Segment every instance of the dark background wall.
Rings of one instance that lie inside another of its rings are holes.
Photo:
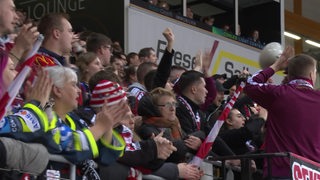
[[[263,43],[276,42],[281,42],[281,27],[280,16],[281,18],[280,9],[280,4],[276,2],[272,1],[262,4],[244,8],[239,7],[239,23],[241,27],[241,36],[248,37],[252,32],[255,29],[259,30],[260,34],[260,39]],[[235,21],[234,19],[235,15],[234,14],[234,10],[229,10],[225,13],[213,16],[215,17],[215,26],[222,28],[224,24],[229,24],[234,33],[234,25]]]
[[[38,20],[44,15],[50,12],[65,12],[69,14],[71,18],[70,20],[73,26],[75,33],[84,29],[102,33],[110,37],[115,41],[119,41],[123,46],[124,38],[124,12],[123,14],[124,6],[124,1],[120,0],[27,0],[15,0],[15,3],[18,9],[22,9],[27,13],[30,18]]]

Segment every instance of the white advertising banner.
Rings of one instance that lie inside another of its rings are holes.
[[[188,69],[192,69],[193,62],[196,54],[199,50],[206,51],[210,51],[213,56],[210,68],[210,72],[213,74],[219,74],[226,73],[228,77],[240,73],[244,68],[252,74],[260,69],[258,61],[259,55],[261,50],[226,38],[201,29],[196,27],[179,21],[133,5],[128,7],[128,25],[127,38],[128,52],[139,52],[139,50],[145,47],[150,47],[154,48],[160,60],[166,47],[166,41],[162,34],[163,30],[168,27],[172,29],[175,35],[175,41],[174,45],[175,53],[173,60],[173,64],[182,66]],[[282,77],[278,75],[276,75],[274,80],[279,83]]]

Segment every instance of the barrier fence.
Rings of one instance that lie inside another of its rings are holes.
[[[296,180],[316,180],[320,179],[320,163],[315,162],[311,160],[293,153],[287,152],[280,152],[278,153],[264,153],[256,154],[240,155],[217,157],[207,157],[204,161],[204,165],[202,167],[205,172],[205,177],[202,178],[202,180],[208,180],[206,179],[217,180],[226,180],[228,174],[230,170],[240,173],[242,180],[252,180],[252,170],[250,167],[250,161],[256,159],[264,159],[267,163],[267,175],[266,180],[271,179],[272,170],[271,169],[271,158],[289,158],[290,163],[291,175],[291,179]],[[51,161],[69,164],[70,169],[69,172],[69,180],[76,180],[76,166],[68,161],[61,155],[54,155],[50,154],[50,161]],[[226,160],[234,160],[238,159],[242,162],[240,167],[236,166],[226,165]],[[142,179],[164,179],[159,177],[150,175],[144,175]],[[46,176],[47,179],[60,179],[58,178],[50,177]],[[0,169],[0,171],[13,171],[8,169]],[[27,172],[23,172],[15,170],[22,173],[29,173]],[[208,164],[212,168],[207,168]]]
[[[262,153],[258,154],[238,155],[233,156],[213,157],[208,157],[204,162],[210,163],[214,166],[221,166],[219,176],[214,178],[219,179],[226,179],[227,175],[227,170],[231,168],[234,172],[239,172],[241,176],[241,179],[246,180],[252,180],[252,171],[250,167],[250,161],[256,159],[262,159],[262,158],[266,161],[267,165],[267,177],[264,178],[268,180],[272,178],[271,175],[272,175],[271,162],[272,158],[289,158],[290,163],[291,175],[291,179],[296,180],[313,180],[320,179],[320,164],[311,160],[293,153],[289,152],[281,152],[277,153]],[[234,160],[238,158],[241,162],[241,167],[227,167],[226,160]],[[213,172],[212,174],[218,174]]]

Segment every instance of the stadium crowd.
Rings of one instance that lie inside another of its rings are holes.
[[[204,173],[202,169],[189,162],[196,154],[224,110],[226,103],[236,94],[241,82],[248,82],[227,116],[207,156],[227,156],[265,152],[278,152],[291,151],[319,162],[319,150],[316,146],[319,135],[316,124],[318,101],[319,92],[313,89],[316,75],[316,62],[312,57],[302,54],[294,56],[292,48],[288,47],[274,64],[252,76],[246,71],[231,77],[221,74],[209,74],[210,57],[208,52],[200,52],[195,61],[194,67],[190,70],[177,66],[172,66],[174,51],[175,34],[170,28],[165,28],[162,34],[168,43],[163,56],[158,59],[153,47],[146,47],[137,52],[125,53],[120,45],[101,33],[85,31],[74,34],[68,15],[64,13],[51,13],[44,16],[35,24],[28,21],[22,14],[17,12],[13,0],[0,0],[0,70],[2,74],[0,81],[1,112],[0,131],[0,167],[11,171],[0,171],[1,178],[21,179],[26,176],[36,179],[50,176],[67,178],[69,171],[67,164],[50,161],[49,154],[60,155],[77,166],[77,178],[100,179],[141,179],[143,175],[153,175],[167,179],[201,179]],[[274,159],[272,165],[273,179],[291,179],[288,161],[281,159]],[[268,80],[274,73],[281,70],[286,70],[287,78],[282,85],[271,85]],[[262,159],[252,159],[251,164],[252,173],[258,178],[263,176],[258,172],[264,167]],[[240,160],[226,160],[227,165],[240,166]],[[287,107],[293,100],[298,101],[294,107]],[[305,127],[310,132],[302,132]],[[28,68],[30,73],[24,75]],[[42,43],[39,49],[37,43]]]

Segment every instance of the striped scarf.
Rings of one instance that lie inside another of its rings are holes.
[[[210,150],[213,144],[213,143],[217,136],[224,122],[227,118],[229,113],[233,106],[235,102],[239,96],[245,85],[244,81],[243,83],[242,81],[239,87],[238,87],[233,96],[226,105],[224,109],[218,119],[215,123],[209,134],[199,148],[197,153],[194,157],[190,163],[200,167],[201,164],[204,158],[206,157]]]

